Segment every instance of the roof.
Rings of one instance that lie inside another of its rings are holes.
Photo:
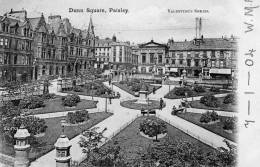
[[[95,42],[96,47],[99,43],[100,44],[104,46],[105,45],[111,44],[113,42],[112,39],[97,39]]]
[[[173,42],[169,44],[168,43],[169,49],[170,50],[209,50],[224,49],[228,49],[233,50],[231,49],[236,49],[236,42],[234,39],[222,38],[204,38],[198,40],[198,44],[196,44],[195,40],[189,41],[177,42]]]
[[[166,49],[167,45],[158,43],[153,41],[152,39],[151,41],[146,43],[142,44],[139,45],[140,48],[147,47],[165,47]]]
[[[31,23],[33,30],[35,30],[36,29],[41,18],[42,17],[38,17],[36,18],[28,18],[30,23]]]

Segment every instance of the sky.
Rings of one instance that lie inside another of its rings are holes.
[[[204,37],[220,37],[225,36],[230,37],[230,34],[237,35],[240,20],[239,21],[240,10],[236,0],[153,0],[0,0],[0,16],[7,12],[12,8],[15,10],[21,10],[23,7],[27,12],[29,17],[39,17],[43,12],[46,19],[50,15],[60,15],[64,18],[69,18],[74,27],[82,29],[87,29],[91,13],[84,12],[80,13],[69,12],[69,8],[80,9],[92,8],[101,9],[105,9],[108,13],[93,13],[92,17],[95,28],[95,34],[101,38],[112,37],[114,33],[120,41],[129,41],[132,43],[143,43],[152,40],[161,43],[166,43],[170,37],[176,41],[191,40],[195,37],[195,17],[202,17],[202,33]],[[194,11],[195,9],[208,10],[208,13],[169,13],[167,9],[176,10],[190,10]],[[128,9],[128,13],[109,13],[108,8],[119,8]]]

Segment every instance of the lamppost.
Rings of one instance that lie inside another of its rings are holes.
[[[66,121],[67,120],[63,119],[60,121],[62,129],[62,134],[66,133],[65,132],[65,127]]]
[[[105,112],[107,112],[107,102],[108,92],[105,92],[105,99],[106,97],[105,106]]]

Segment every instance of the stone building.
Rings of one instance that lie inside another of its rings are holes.
[[[157,43],[152,40],[150,42],[142,44],[139,45],[137,50],[138,56],[139,54],[138,61],[138,72],[141,73],[162,74],[164,74],[166,69],[165,68],[165,57],[166,57],[168,53],[168,49],[167,45]]]
[[[60,15],[49,16],[47,21],[42,13],[41,17],[27,18],[27,13],[25,10],[19,11],[15,11],[11,10],[11,11],[0,17],[0,72],[0,76],[6,80],[21,80],[25,81],[42,79],[47,77],[51,77],[75,75],[88,70],[90,66],[93,66],[95,60],[94,57],[95,49],[94,51],[95,39],[94,28],[92,18],[90,18],[88,29],[82,30],[73,27],[67,18],[62,19]]]
[[[11,81],[18,80],[24,82],[30,81],[32,79],[33,59],[33,50],[32,46],[33,36],[33,32],[32,27],[28,18],[27,17],[27,12],[24,10],[19,11],[15,11],[11,10],[10,12],[6,13],[2,16],[0,16],[0,81]]]
[[[95,44],[95,54],[96,62],[95,67],[98,68],[104,69],[108,69],[109,63],[110,62],[109,60],[112,52],[111,47],[111,43],[113,42],[112,39],[108,38],[104,39],[101,39],[97,38]]]
[[[190,41],[174,42],[176,41],[170,40],[168,41],[169,53],[165,56],[166,72],[174,76],[181,76],[184,72],[188,76],[197,76],[197,77],[201,74],[206,78],[216,77],[225,78],[229,78],[234,75],[235,75],[236,69],[237,58],[236,53],[236,40],[234,37],[230,38],[205,38],[204,39],[202,35],[201,38]]]

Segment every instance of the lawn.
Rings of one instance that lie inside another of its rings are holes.
[[[102,148],[110,146],[112,146],[115,141],[117,142],[121,149],[122,154],[126,159],[130,163],[140,158],[141,153],[147,152],[146,151],[149,146],[154,144],[153,140],[144,137],[140,135],[139,130],[139,126],[143,119],[147,118],[145,117],[139,117],[132,123],[109,141],[109,142],[105,144]],[[167,123],[167,128],[168,132],[167,136],[161,139],[159,139],[159,143],[162,143],[168,139],[173,140],[189,141],[200,148],[202,148],[205,152],[209,151],[214,150],[214,149],[191,137],[183,132],[172,126],[168,124]],[[83,163],[87,163],[86,160],[79,166],[83,167]]]
[[[37,143],[31,144],[32,148],[29,154],[29,158],[31,162],[32,161],[41,156],[54,149],[54,144],[58,138],[61,134],[62,129],[61,126],[60,121],[66,117],[56,117],[58,118],[53,118],[45,119],[46,123],[48,127],[46,131],[44,136],[37,139]],[[86,130],[112,115],[111,113],[99,112],[101,113],[93,113],[89,114],[90,118],[88,122],[86,124],[82,124],[78,126],[71,126],[65,127],[65,134],[69,137],[67,138],[71,139],[78,135],[82,130]],[[7,145],[1,139],[0,145],[0,149],[3,154],[14,156],[14,152],[13,145]]]
[[[126,84],[122,84],[118,82],[114,82],[116,83],[113,83],[114,85],[127,92],[130,94],[134,95],[132,96],[137,96],[135,91],[133,91],[131,86],[129,86]],[[154,86],[156,91],[157,90],[160,88],[161,88],[161,86],[153,85],[146,83],[145,83],[148,87],[148,94],[151,94],[153,91]]]
[[[205,90],[207,91],[200,93],[199,93],[192,90],[192,95],[188,96],[189,97],[203,96],[211,94],[212,95],[219,94],[230,93],[230,91],[222,90],[221,90],[218,92],[214,92],[210,91],[207,87]],[[165,98],[172,99],[176,99],[185,98],[184,94],[183,96],[179,96],[175,94],[176,88],[178,87],[176,87],[173,89],[163,97]]]
[[[46,100],[44,101],[45,107],[41,108],[32,109],[31,108],[29,112],[33,114],[53,113],[56,112],[69,111],[76,110],[89,109],[96,108],[97,101],[94,101],[82,99],[81,100],[75,107],[68,107],[63,105],[62,102],[61,96],[57,96],[53,99]]]
[[[121,102],[120,105],[127,108],[138,110],[145,109],[145,110],[148,109],[159,109],[160,107],[160,102],[158,101],[153,100],[149,100],[149,105],[147,104],[136,103],[137,101],[135,98],[134,100],[130,100]],[[162,106],[165,107],[165,105]]]
[[[220,122],[219,122],[212,124],[204,124],[199,121],[201,116],[201,114],[196,113],[192,113],[186,112],[188,113],[181,113],[177,114],[177,116],[195,124],[212,132],[223,137],[232,141],[236,142],[236,138],[237,134],[235,133],[230,133],[226,132],[223,128],[224,123],[223,123],[225,119],[229,118],[227,117],[220,116]]]
[[[106,87],[101,81],[93,83],[93,90],[92,87],[92,83],[87,83],[87,85],[81,86],[77,86],[77,89],[67,90],[62,91],[62,92],[67,93],[80,95],[89,96],[105,98],[107,97],[118,98],[118,97],[110,88]],[[106,95],[105,92],[110,92],[110,95]]]
[[[217,110],[224,111],[233,112],[237,112],[237,107],[236,109],[237,105],[235,104],[227,104],[223,103],[224,97],[220,97],[216,98],[220,101],[220,106],[216,108],[212,107],[209,107],[201,103],[200,104],[200,100],[197,100],[190,102],[191,107],[194,108],[206,109],[211,110]]]

